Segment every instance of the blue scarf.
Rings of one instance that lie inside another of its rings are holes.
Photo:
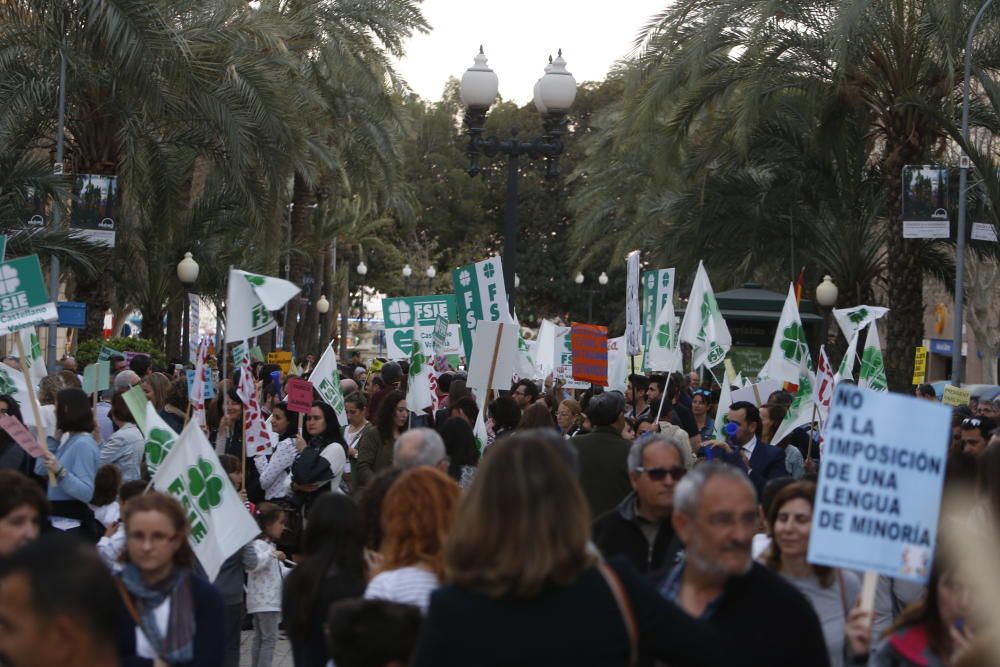
[[[193,641],[195,633],[194,604],[190,570],[182,568],[174,568],[169,576],[152,586],[146,584],[135,564],[127,563],[120,574],[123,584],[134,599],[140,618],[140,628],[158,657],[171,664],[191,662],[194,657]],[[170,611],[165,633],[161,633],[153,612],[169,597]]]

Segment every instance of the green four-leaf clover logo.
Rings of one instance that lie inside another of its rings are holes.
[[[200,457],[197,465],[188,469],[189,492],[196,497],[197,503],[201,510],[206,512],[222,503],[223,480],[218,476],[213,474],[213,465],[208,461]]]
[[[266,281],[266,277],[254,274],[248,274],[244,276],[248,282],[253,286],[258,287],[263,286]]]
[[[417,377],[421,372],[425,361],[425,357],[422,353],[422,347],[421,342],[415,339],[413,343],[413,352],[411,356],[409,372],[409,377]]]
[[[783,352],[786,359],[799,363],[807,351],[807,344],[804,331],[800,324],[793,322],[782,331],[782,340],[779,345]]]
[[[492,278],[495,273],[495,269],[491,262],[487,262],[483,268],[483,272],[486,278]]]
[[[145,451],[148,461],[155,465],[159,465],[165,458],[172,446],[173,440],[169,432],[162,429],[154,428],[150,431],[148,439],[145,444]]]
[[[869,313],[866,308],[861,308],[857,310],[848,314],[848,318],[852,323],[857,324],[861,323],[868,317]]]
[[[657,341],[660,347],[666,348],[671,346],[671,328],[669,324],[664,324],[659,327],[657,331]]]
[[[860,376],[868,381],[870,388],[878,391],[882,391],[886,389],[884,361],[881,351],[873,347],[863,349]]]
[[[808,375],[801,375],[799,382],[799,387],[790,407],[790,412],[796,412],[801,409],[804,404],[812,394],[812,384]]]
[[[0,394],[9,395],[16,394],[16,387],[12,379],[5,370],[0,370]]]

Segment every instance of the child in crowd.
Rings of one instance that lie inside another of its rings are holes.
[[[102,559],[111,569],[116,571],[121,568],[119,561],[121,555],[125,548],[126,539],[124,527],[117,517],[112,524],[106,525],[106,531],[97,544],[97,549]],[[118,492],[118,500],[116,504],[119,508],[123,508],[129,499],[143,494],[146,489],[148,483],[141,480],[134,480],[122,484]]]
[[[120,505],[118,499],[119,491],[122,481],[122,474],[118,467],[112,464],[104,464],[97,470],[94,480],[94,492],[89,505],[96,519],[106,530],[119,521]]]
[[[256,554],[257,567],[248,570],[246,610],[253,620],[252,667],[270,667],[277,639],[280,616],[284,553],[276,549],[275,541],[279,539],[285,527],[285,513],[278,505],[265,502],[257,507],[255,515],[262,534],[252,544]]]
[[[238,492],[245,506],[252,514],[256,514],[254,504],[249,501],[247,497],[246,491],[243,487],[244,477],[243,479],[242,462],[238,457],[230,454],[221,454],[219,457],[220,464],[226,472],[231,482]]]

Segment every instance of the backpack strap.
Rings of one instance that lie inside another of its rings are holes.
[[[623,621],[629,640],[629,667],[635,667],[638,661],[638,630],[633,608],[631,602],[617,573],[603,561],[598,561],[597,567],[611,591]]]

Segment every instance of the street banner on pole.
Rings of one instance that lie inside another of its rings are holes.
[[[933,561],[951,419],[950,408],[900,394],[873,392],[842,383],[836,389],[828,422],[807,560],[813,564],[863,571],[925,583]]]
[[[464,351],[466,360],[472,359],[474,334],[479,322],[508,323],[513,324],[509,310],[501,260],[499,256],[494,256],[488,259],[453,270],[452,277]]]
[[[950,238],[950,229],[948,211],[948,169],[929,165],[905,165],[902,171],[902,204],[903,238]]]

